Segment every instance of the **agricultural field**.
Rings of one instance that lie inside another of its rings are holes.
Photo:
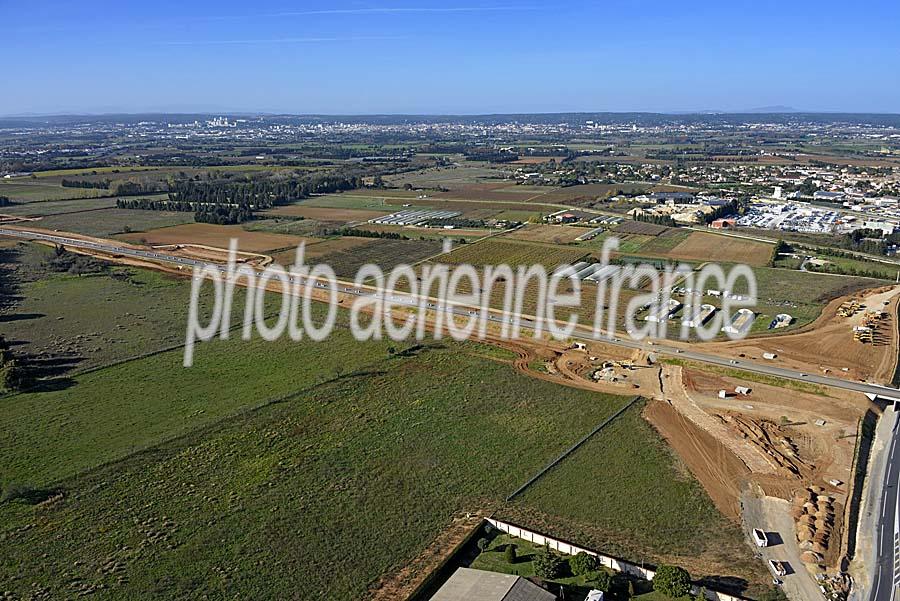
[[[440,257],[440,262],[451,264],[471,264],[477,266],[507,264],[511,266],[541,264],[549,269],[563,263],[573,263],[587,254],[584,249],[514,241],[496,238],[489,238],[476,243],[458,246],[450,253]]]
[[[639,405],[628,410],[509,504],[498,511],[498,517],[566,540],[575,541],[589,548],[619,557],[642,558],[651,563],[676,563],[699,575],[752,579],[749,584],[767,584],[765,571],[757,564],[738,527],[721,515],[698,483],[690,476],[672,479],[672,475],[683,469],[679,459],[642,417]]]
[[[57,185],[29,180],[24,181],[17,179],[12,182],[0,180],[0,196],[5,196],[16,202],[28,203],[37,201],[71,199],[88,198],[95,198],[109,195],[109,191],[100,189],[80,188],[68,188]]]
[[[319,239],[311,238],[307,239],[304,251],[304,256],[307,263],[314,261],[318,262],[321,257],[334,253],[350,252],[363,247],[369,247],[377,245],[381,240],[369,238],[346,236],[348,237],[332,237],[325,239]],[[271,254],[276,263],[285,266],[290,265],[295,261],[296,249],[290,249]]]
[[[3,477],[64,494],[36,508],[23,502],[0,505],[0,520],[10,529],[32,524],[7,542],[0,570],[5,587],[23,595],[35,586],[57,597],[91,589],[97,598],[138,599],[149,590],[170,598],[201,589],[242,597],[279,598],[284,590],[301,588],[323,599],[360,598],[372,581],[418,554],[456,512],[493,505],[553,456],[623,404],[624,399],[563,387],[519,374],[508,365],[476,356],[469,345],[425,348],[405,355],[390,356],[384,343],[360,345],[343,334],[317,344],[230,341],[204,344],[192,370],[181,369],[179,352],[159,355],[81,376],[70,390],[9,399],[13,410],[2,418]],[[316,553],[289,553],[312,540],[317,540]],[[656,474],[677,489],[678,471]]]
[[[740,238],[678,228],[668,228],[658,234],[627,233],[621,235],[619,229],[609,234],[620,236],[620,252],[624,254],[700,263],[713,260],[721,262],[747,264],[753,266],[762,266],[768,263],[772,250],[772,244]],[[643,229],[647,225],[659,227],[634,221],[634,225],[630,224],[626,231]]]
[[[239,251],[263,253],[269,251],[289,249],[297,246],[304,239],[300,237],[261,231],[247,231],[239,225],[219,225],[203,223],[190,223],[171,227],[163,227],[136,234],[127,234],[120,237],[131,242],[140,242],[152,245],[164,245],[188,243],[228,249],[231,238],[237,238]]]
[[[94,198],[92,199],[83,199],[52,201],[46,201],[17,204],[0,208],[0,213],[11,215],[32,217],[54,215],[102,209],[116,208],[116,198]]]
[[[768,263],[773,248],[771,244],[740,238],[694,231],[690,236],[669,250],[665,254],[668,258],[701,261],[715,260],[720,262],[741,263],[756,266],[762,266]]]
[[[862,273],[872,274],[881,279],[892,281],[896,281],[900,268],[900,264],[895,264],[891,265],[880,262],[864,260],[847,257],[840,257],[828,255],[818,255],[820,259],[827,262],[821,266],[816,266],[808,265],[807,267],[810,271],[814,271],[826,274],[833,273],[840,275]]]
[[[381,210],[344,209],[309,206],[303,203],[277,207],[261,213],[265,216],[272,215],[277,216],[300,217],[326,222],[364,222],[385,215],[387,211]]]
[[[346,243],[342,242],[340,248],[323,254],[316,254],[316,262],[330,265],[338,277],[352,279],[363,265],[370,263],[380,266],[382,270],[387,271],[401,264],[413,264],[440,253],[442,248],[442,242],[435,240],[401,240],[370,238],[363,238],[369,244]]]
[[[574,242],[576,238],[591,231],[591,228],[562,225],[528,224],[504,236],[505,239],[523,240],[527,241],[560,244],[565,244]]]
[[[193,223],[193,213],[109,208],[101,210],[62,214],[49,215],[42,218],[39,223],[42,228],[71,232],[92,236],[105,237],[126,232],[142,232],[154,229]]]
[[[18,243],[0,251],[0,282],[16,281],[13,306],[0,309],[0,333],[13,343],[16,352],[30,356],[41,375],[67,377],[71,372],[93,368],[183,343],[190,290],[189,280],[148,270],[114,267],[107,273],[85,276],[50,271],[46,264],[53,250],[42,245]],[[209,309],[211,300],[207,289],[200,296],[201,312]],[[243,289],[236,289],[235,299],[243,298]]]
[[[817,318],[826,304],[834,298],[860,290],[877,286],[884,283],[874,279],[843,276],[835,276],[765,267],[757,267],[753,270],[756,277],[758,289],[757,293],[759,301],[755,310],[758,314],[750,333],[772,332],[766,330],[772,318],[779,313],[789,313],[795,320],[788,328],[779,329],[779,333],[791,331],[809,323]],[[740,294],[747,293],[743,281],[739,280],[735,293]],[[717,299],[706,298],[716,304],[720,303]]]
[[[242,223],[241,227],[245,230],[267,232],[292,236],[309,237],[323,236],[328,231],[340,226],[341,224],[322,222],[316,220],[278,217],[267,217],[260,219],[256,219]]]

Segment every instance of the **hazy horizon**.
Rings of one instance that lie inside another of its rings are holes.
[[[9,88],[0,99],[0,115],[35,115],[139,113],[254,113],[352,115],[375,114],[504,114],[602,112],[696,113],[748,111],[756,107],[783,106],[806,112],[899,113],[900,109],[900,57],[895,31],[900,15],[898,3],[871,2],[862,10],[848,11],[838,2],[677,3],[612,1],[601,5],[579,1],[558,6],[498,0],[488,3],[395,2],[373,5],[351,0],[333,6],[275,0],[256,4],[162,1],[152,5],[123,5],[93,0],[81,4],[8,2],[7,13],[17,17],[0,41],[0,51],[14,59]]]

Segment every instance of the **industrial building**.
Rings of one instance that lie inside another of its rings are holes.
[[[690,314],[685,316],[681,323],[685,326],[693,328],[696,328],[704,324],[716,311],[716,307],[710,304],[700,304],[702,305],[692,307]]]
[[[645,321],[658,323],[666,321],[670,317],[681,308],[682,303],[674,299],[669,299],[665,304],[657,304],[651,305],[650,312],[644,319]]]
[[[755,313],[749,309],[743,308],[737,311],[729,324],[725,325],[722,329],[723,332],[734,334],[743,334],[747,332],[755,319]]]
[[[449,219],[457,217],[461,214],[459,211],[435,210],[404,210],[381,217],[369,220],[369,223],[385,225],[395,225],[402,226],[423,224],[430,221],[437,220]]]

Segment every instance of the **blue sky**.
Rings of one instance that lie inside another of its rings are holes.
[[[0,2],[4,23],[0,44],[5,69],[0,94],[0,114],[84,112],[197,111],[258,111],[330,114],[740,110],[779,104],[809,110],[900,113],[900,2],[766,1],[621,1],[552,3],[526,0],[393,0],[318,2],[157,1],[153,2],[40,1]]]

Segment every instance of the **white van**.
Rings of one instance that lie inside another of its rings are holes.
[[[755,543],[758,547],[768,547],[768,539],[764,531],[755,527],[752,531],[752,536]]]

